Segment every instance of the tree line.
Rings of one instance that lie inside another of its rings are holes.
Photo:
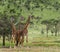
[[[55,33],[55,36],[59,35],[60,29],[60,19],[51,19],[47,20],[44,20],[40,23],[47,26],[46,27],[47,36],[49,32],[48,33],[49,29],[53,36],[53,33]]]

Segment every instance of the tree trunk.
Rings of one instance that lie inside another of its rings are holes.
[[[57,36],[57,29],[55,32],[55,36]]]
[[[57,36],[57,29],[55,24],[55,36]]]
[[[3,34],[3,46],[5,46],[5,34]]]
[[[46,29],[47,33],[47,38],[48,36],[48,28]]]

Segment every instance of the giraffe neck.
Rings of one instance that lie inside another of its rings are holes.
[[[15,32],[16,32],[16,28],[14,24],[15,23],[10,24],[12,25],[12,31]]]
[[[30,17],[28,17],[28,21],[27,19],[24,29],[24,30],[27,29],[28,26],[30,21]]]

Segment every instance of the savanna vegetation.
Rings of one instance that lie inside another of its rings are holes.
[[[53,45],[58,46],[60,46],[60,0],[0,0],[0,45],[1,47],[3,42],[3,46],[9,46],[10,45],[11,33],[11,19],[12,17],[14,19],[14,23],[16,26],[18,30],[18,25],[21,21],[21,23],[25,23],[27,18],[28,18],[29,14],[30,15],[33,17],[30,22],[30,25],[28,29],[29,43],[27,44],[24,42],[24,45],[27,46],[28,45],[29,46],[55,46]],[[11,45],[13,46],[15,44],[12,43]]]

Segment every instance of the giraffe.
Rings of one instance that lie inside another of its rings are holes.
[[[11,43],[13,42],[15,47],[16,39],[15,41],[16,31],[17,31],[16,28],[15,23],[14,25],[12,18],[11,20],[11,24],[12,32]],[[11,45],[10,46],[11,48]]]
[[[25,26],[23,32],[24,30],[24,36],[26,36],[26,42],[28,42],[28,33],[27,35],[28,31],[28,26],[30,22],[30,17],[32,16],[29,16],[27,21],[26,22]]]
[[[17,47],[19,43],[20,44],[23,46],[24,38],[25,35],[24,35],[26,31],[30,21],[30,15],[27,20],[23,30],[18,30],[16,33],[16,45]],[[28,39],[28,36],[27,37]]]
[[[26,28],[24,32],[24,36],[26,37],[26,41],[28,44],[28,29]],[[19,29],[23,30],[26,23],[20,23],[19,25]]]

